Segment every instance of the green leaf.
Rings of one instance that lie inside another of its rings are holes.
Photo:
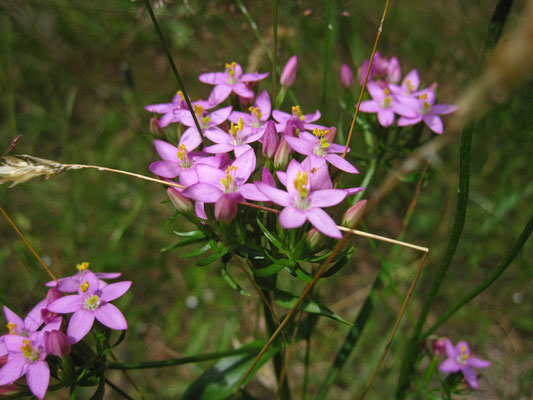
[[[231,288],[240,294],[247,296],[251,295],[239,285],[230,275],[227,271],[227,262],[223,262],[222,264],[222,268],[221,273],[224,280],[228,283]]]
[[[194,264],[197,266],[202,266],[200,267],[206,266],[218,260],[223,256],[217,253],[214,253],[199,261]]]
[[[282,263],[276,262],[264,268],[253,269],[253,272],[255,276],[260,277],[267,277],[275,274],[286,267],[286,265]]]
[[[211,249],[211,246],[208,242],[207,244],[198,249],[184,255],[179,256],[182,258],[189,258],[198,256],[205,253],[206,252]]]
[[[192,237],[188,237],[180,241],[179,242],[160,249],[160,252],[165,252],[178,248],[191,244],[203,242],[207,239],[205,237],[199,238]]]
[[[298,308],[309,313],[321,315],[332,319],[347,325],[352,326],[352,325],[337,314],[332,311],[320,303],[314,300],[305,299]],[[288,309],[292,309],[298,300],[298,297],[287,292],[275,288],[274,297],[275,303],[284,308]]]
[[[258,224],[258,225],[265,235],[270,242],[277,248],[285,253],[285,251],[283,245],[279,239],[278,239],[269,231],[267,229],[261,222],[258,217],[256,220]]]
[[[203,232],[196,230],[197,231],[182,232],[174,231],[174,234],[184,237],[189,237],[200,238],[205,237],[205,234]]]
[[[347,263],[353,254],[354,253],[354,249],[352,246],[349,250],[342,254],[342,255],[338,261],[324,272],[321,277],[322,278],[330,277],[342,269]]]
[[[214,366],[208,369],[194,382],[187,389],[181,400],[221,400],[226,399],[235,392],[240,381],[265,343],[260,341],[256,341],[242,347],[257,348],[256,352],[231,356],[220,359]],[[245,381],[244,384],[251,380],[256,372],[271,358],[280,350],[277,346],[271,345],[249,375]]]

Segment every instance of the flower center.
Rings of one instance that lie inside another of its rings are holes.
[[[180,144],[178,147],[177,157],[181,160],[181,166],[183,169],[187,169],[191,167],[192,163],[189,157],[188,158],[188,153],[184,144]]]
[[[292,112],[293,116],[299,117],[298,118],[302,121],[304,121],[305,117],[302,113],[302,112],[299,105],[297,105],[292,107]]]
[[[254,107],[252,106],[248,108],[253,118],[253,124],[252,124],[254,128],[260,128],[261,126],[260,118],[261,118],[263,114],[261,112],[259,108],[260,107]]]
[[[93,297],[88,297],[85,301],[85,308],[89,310],[95,310],[100,305],[100,301],[98,296],[96,295],[91,296]]]
[[[88,269],[89,267],[89,263],[87,262],[83,262],[78,264],[77,264],[76,268],[80,271],[82,272]]]
[[[88,281],[84,281],[81,285],[80,283],[80,290],[84,293],[88,291],[89,287],[89,285]]]
[[[23,346],[20,348],[23,353],[23,356],[28,359],[32,362],[38,361],[40,358],[40,352],[32,347],[31,344],[30,340],[24,338],[23,342]]]
[[[313,150],[315,154],[321,157],[324,157],[328,151],[330,144],[325,136],[331,131],[327,130],[326,130],[315,128],[313,131],[313,133],[316,137],[320,139],[320,140],[316,145]]]
[[[236,146],[244,144],[243,143],[243,139],[242,134],[244,126],[244,122],[243,122],[242,118],[239,118],[238,124],[231,123],[231,126],[229,132],[232,136],[234,138],[232,142],[232,144]]]
[[[9,332],[9,334],[16,334],[15,330],[17,326],[18,325],[12,322],[8,322],[6,326]]]
[[[392,98],[390,95],[390,90],[386,89],[384,91],[385,97],[382,101],[382,108],[386,109],[391,107],[392,105]]]
[[[296,178],[293,183],[295,188],[299,193],[299,198],[295,202],[296,207],[302,210],[309,208],[308,193],[309,192],[308,187],[308,175],[306,171],[302,173],[298,170]]]
[[[420,110],[420,113],[424,115],[429,113],[430,109],[431,109],[431,105],[426,101],[424,101]]]
[[[234,180],[235,171],[236,171],[238,167],[236,166],[228,166],[226,170],[226,177],[221,179],[221,183],[224,189],[224,193],[231,193],[235,191]]]
[[[457,358],[456,360],[459,364],[463,365],[466,364],[467,361],[470,355],[467,348],[463,345],[460,349],[460,354]]]
[[[229,77],[226,82],[229,84],[234,84],[238,81],[237,80],[235,76],[236,63],[234,60],[233,62],[225,64],[225,68],[226,72],[229,76]]]

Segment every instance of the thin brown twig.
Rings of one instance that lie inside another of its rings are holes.
[[[422,258],[417,269],[415,276],[412,282],[402,305],[401,309],[385,347],[382,353],[378,363],[375,368],[370,380],[365,387],[365,388],[358,400],[363,400],[375,378],[382,364],[389,349],[396,332],[398,328],[404,313],[405,313],[407,306],[415,286],[419,278],[422,269],[426,259],[428,253],[425,253]]]
[[[57,278],[55,276],[46,264],[33,248],[29,242],[15,224],[10,218],[1,206],[0,205],[0,210],[5,218],[16,232],[37,259],[39,262],[51,277],[53,280],[57,282]]]

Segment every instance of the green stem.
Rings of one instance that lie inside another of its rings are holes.
[[[180,358],[157,361],[144,361],[128,363],[114,362],[107,363],[107,369],[118,369],[123,370],[142,369],[159,368],[175,366],[186,364],[206,361],[213,360],[225,357],[239,354],[254,353],[259,352],[262,346],[255,347],[248,347],[222,352],[213,353]]]
[[[183,82],[180,76],[177,68],[170,53],[169,48],[165,40],[161,30],[154,13],[149,0],[145,0],[145,6],[149,13],[158,36],[163,47],[169,63],[172,70],[177,81],[178,85],[181,90],[183,94],[189,110],[192,116],[197,129],[202,139],[203,145],[206,146],[208,145],[203,135],[203,133],[187,93]]]
[[[478,295],[486,289],[503,274],[503,273],[516,257],[523,247],[531,234],[533,229],[533,218],[532,216],[514,245],[507,254],[505,258],[501,262],[495,271],[484,281],[464,296],[450,309],[443,315],[428,329],[420,336],[422,340],[430,335],[451,316]]]
[[[135,400],[134,398],[130,396],[120,388],[110,381],[109,379],[105,378],[105,383],[107,384],[114,390],[124,398],[130,400]]]
[[[376,172],[378,163],[378,159],[373,157],[370,161],[370,163],[369,167],[366,172],[360,187],[364,187],[367,188],[370,183],[374,177],[374,176]],[[352,203],[354,204],[361,200],[364,195],[366,195],[366,189],[365,191],[357,193],[352,199]]]

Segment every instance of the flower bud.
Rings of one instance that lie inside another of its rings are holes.
[[[275,153],[274,158],[274,165],[275,169],[280,170],[284,170],[287,166],[289,161],[290,147],[286,141],[282,138],[280,143]]]
[[[177,188],[168,188],[167,193],[172,203],[179,212],[184,213],[188,213],[193,211],[193,206],[191,201],[180,193]]]
[[[312,228],[307,234],[306,236],[306,240],[309,246],[313,249],[318,247],[322,241],[323,240],[323,236],[316,228]]]
[[[396,57],[392,57],[389,61],[387,71],[387,77],[389,82],[392,83],[396,83],[400,82],[401,78],[401,70],[398,58]]]
[[[273,157],[279,144],[279,139],[278,135],[274,121],[271,120],[267,122],[265,130],[262,138],[262,142],[263,146],[262,149],[262,153],[265,157],[269,159]]]
[[[158,119],[154,117],[153,116],[150,120],[150,130],[153,135],[158,138],[164,137],[163,136],[163,129],[160,125]]]
[[[432,352],[436,355],[445,355],[446,353],[445,347],[446,339],[447,338],[435,338],[431,343],[432,348]]]
[[[44,341],[46,352],[49,354],[53,354],[61,358],[70,353],[71,349],[71,346],[67,337],[62,331],[57,330],[53,330],[44,332]]]
[[[349,208],[344,214],[342,220],[342,225],[350,228],[354,226],[360,217],[363,210],[366,205],[367,200],[361,200]]]
[[[215,202],[215,218],[220,221],[227,223],[230,223],[232,219],[236,216],[237,212],[237,201],[235,197],[231,194],[224,194]]]
[[[288,88],[294,83],[296,76],[298,65],[297,56],[292,56],[288,61],[284,67],[281,74],[280,81],[281,85]]]
[[[348,65],[346,64],[342,64],[340,71],[340,79],[341,85],[345,87],[345,88],[349,88],[353,85],[354,81],[354,77],[352,71]]]

